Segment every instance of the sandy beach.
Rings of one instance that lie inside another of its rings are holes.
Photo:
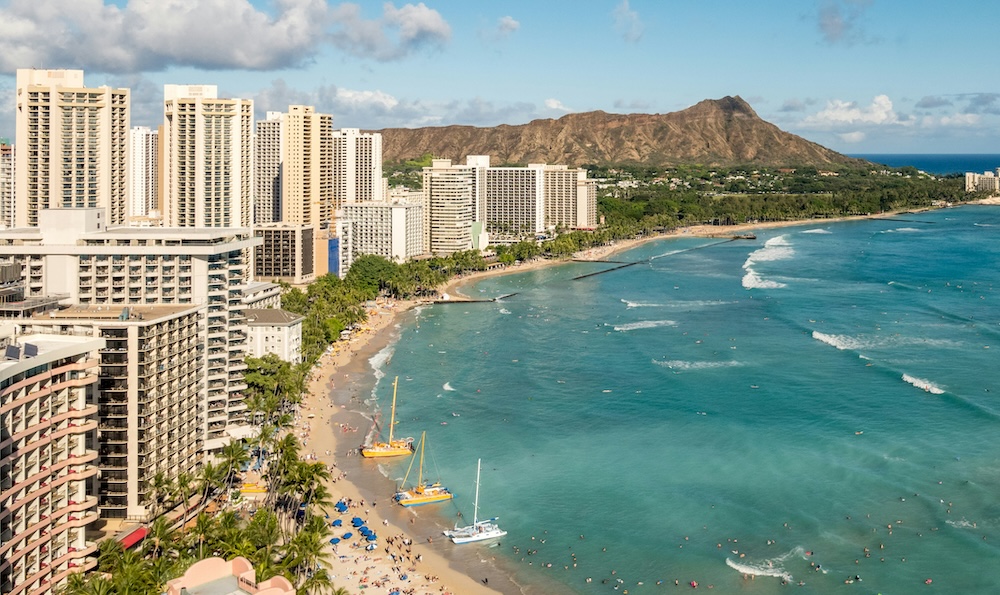
[[[379,536],[375,549],[368,551],[356,536],[328,549],[334,584],[354,593],[374,587],[378,593],[432,594],[525,593],[503,568],[505,561],[482,543],[456,547],[440,533],[448,525],[437,511],[401,508],[390,499],[396,483],[382,472],[377,461],[369,460],[355,454],[373,427],[367,402],[376,382],[369,360],[397,338],[397,324],[408,311],[424,302],[382,300],[369,313],[367,324],[347,341],[338,341],[320,360],[315,367],[293,431],[301,438],[303,455],[328,464],[334,479],[328,486],[334,498],[352,502],[349,510],[340,516],[331,510],[331,521],[341,517],[346,528],[336,528],[337,537],[350,530],[350,518],[360,516]],[[573,256],[575,260],[602,260],[646,242],[673,237],[726,237],[761,229],[810,224],[820,225],[869,217],[842,218],[726,226],[692,226],[657,235],[586,250]],[[522,272],[565,263],[571,260],[539,260],[492,271],[477,272],[450,280],[440,291],[453,299],[468,299],[460,293],[463,285],[485,277]],[[535,584],[527,592],[563,592],[567,588],[553,584],[541,590]],[[871,217],[892,217],[898,213],[887,213]]]

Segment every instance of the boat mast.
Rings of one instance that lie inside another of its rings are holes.
[[[478,504],[479,492],[480,480],[481,462],[481,458],[477,460],[477,474],[475,495],[474,502],[474,516],[473,527],[477,526],[478,520]]]
[[[394,380],[393,387],[393,398],[392,402],[390,423],[389,430],[388,444],[391,445],[393,441],[394,417],[395,413],[396,399],[396,392],[398,380],[398,376],[396,376]]]
[[[420,462],[418,470],[418,481],[416,485],[419,491],[423,486],[422,477],[422,469],[424,457],[424,452],[425,432],[423,432],[421,438],[421,443]]]

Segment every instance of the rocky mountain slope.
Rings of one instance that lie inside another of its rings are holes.
[[[467,155],[490,155],[494,164],[550,163],[577,166],[586,164],[633,163],[660,166],[683,164],[725,165],[756,164],[772,166],[856,164],[861,162],[784,131],[760,118],[742,98],[729,96],[716,100],[705,100],[685,110],[664,114],[611,114],[600,111],[569,114],[558,119],[544,119],[517,126],[503,125],[491,128],[464,126],[383,129],[383,157],[388,161],[416,158],[426,153],[463,163]]]

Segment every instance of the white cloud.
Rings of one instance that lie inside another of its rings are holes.
[[[549,98],[544,101],[544,105],[548,108],[552,110],[556,110],[565,112],[569,112],[574,111],[566,106],[559,100],[553,98]]]
[[[937,117],[928,117],[923,120],[923,124],[926,126],[965,127],[978,125],[981,121],[981,116],[977,114],[961,113],[956,114]]]
[[[319,112],[333,114],[335,127],[354,127],[368,130],[395,127],[412,127],[457,124],[480,126],[495,126],[499,124],[519,124],[540,117],[538,106],[528,103],[497,104],[480,98],[442,102],[431,102],[397,97],[379,90],[357,90],[328,85],[309,90],[301,90],[290,87],[284,80],[278,79],[254,95],[255,107],[259,119],[267,111],[285,111],[288,105],[295,104],[314,105]]]
[[[854,131],[836,135],[844,142],[847,143],[858,143],[862,141],[866,138],[866,133],[858,131]]]
[[[612,14],[613,16],[615,30],[626,42],[636,42],[640,40],[644,31],[644,26],[637,12],[630,9],[629,0],[623,0],[620,4],[616,6]]]
[[[379,19],[363,19],[359,5],[345,3],[330,7],[325,0],[273,0],[273,14],[256,8],[249,0],[129,0],[122,9],[106,0],[12,0],[0,10],[0,68],[9,71],[25,67],[81,68],[92,71],[122,73],[164,70],[173,66],[219,69],[267,70],[301,66],[311,61],[328,44],[360,57],[383,61],[399,59],[419,49],[448,42],[451,28],[438,12],[420,3],[400,6],[387,2]]]
[[[342,104],[356,106],[366,105],[369,106],[377,106],[384,109],[390,110],[399,105],[399,101],[391,95],[378,90],[372,91],[360,91],[338,88],[335,95]]]
[[[511,16],[504,16],[498,20],[496,30],[499,36],[504,37],[504,38],[520,29],[520,23]]]
[[[870,105],[865,107],[860,106],[855,102],[851,102],[835,99],[829,101],[824,109],[819,112],[804,119],[803,125],[819,128],[832,128],[847,125],[865,124],[876,125],[908,125],[912,121],[908,119],[900,118],[894,110],[892,102],[887,95],[882,94],[875,97]]]

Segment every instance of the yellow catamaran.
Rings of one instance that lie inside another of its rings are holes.
[[[420,461],[418,473],[418,480],[414,487],[408,490],[403,489],[412,467],[413,461],[412,459],[399,491],[394,495],[394,499],[402,506],[409,507],[446,501],[455,497],[448,488],[441,486],[439,482],[427,483],[423,481],[422,473],[424,453],[425,431],[420,438]]]
[[[398,380],[398,376],[394,379],[393,388],[393,396],[388,438],[388,442],[381,442],[375,441],[370,445],[361,447],[361,454],[368,458],[402,456],[409,455],[413,453],[412,437],[394,440],[393,436],[395,421],[395,415],[396,397]]]

